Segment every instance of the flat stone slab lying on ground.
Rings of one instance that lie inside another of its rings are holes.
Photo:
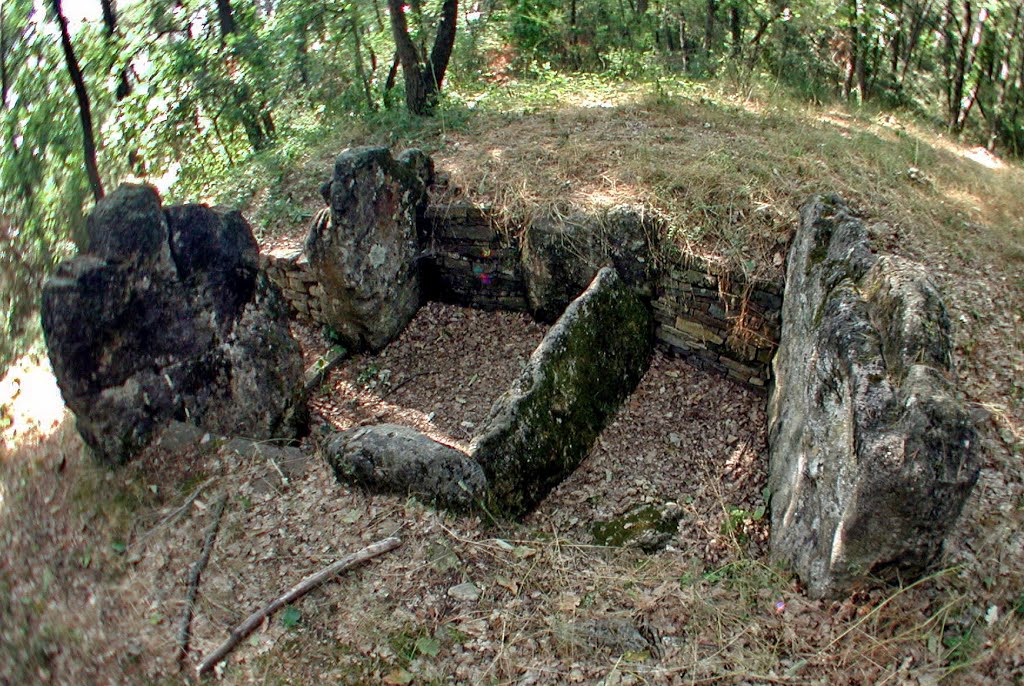
[[[602,268],[584,293],[571,304],[541,342],[520,376],[505,394],[498,399],[471,445],[471,455],[481,464],[489,480],[491,503],[497,513],[515,517],[524,515],[581,463],[601,430],[638,383],[649,363],[653,345],[652,312],[611,267]]]
[[[98,203],[88,219],[88,245],[83,255],[61,264],[43,287],[42,321],[54,373],[67,406],[75,414],[78,431],[102,462],[123,463],[144,448],[170,419],[186,420],[216,434],[239,433],[256,439],[295,438],[305,430],[307,418],[300,352],[288,329],[286,312],[277,290],[258,269],[258,250],[249,225],[238,212],[196,204],[162,208],[157,192],[150,186],[124,184]]]
[[[483,501],[486,491],[486,479],[479,465],[457,449],[439,443],[411,428],[392,424],[361,427],[338,433],[327,440],[325,451],[326,457],[339,480],[362,485],[377,491],[417,495],[440,506],[465,510]]]
[[[953,389],[951,326],[939,294],[920,266],[899,258],[871,254],[864,226],[837,197],[817,198],[802,208],[800,225],[789,254],[780,347],[774,362],[775,383],[769,403],[770,489],[772,518],[771,555],[793,567],[814,597],[835,595],[870,577],[905,580],[922,574],[939,556],[944,540],[978,476],[976,429]]]

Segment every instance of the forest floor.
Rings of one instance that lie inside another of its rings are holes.
[[[965,149],[895,117],[780,104],[748,93],[667,94],[591,88],[533,100],[528,108],[481,102],[457,124],[421,131],[414,140],[434,155],[439,169],[472,198],[490,203],[515,225],[537,215],[618,202],[645,202],[667,216],[678,240],[755,272],[778,271],[800,202],[813,192],[840,192],[866,217],[878,247],[921,260],[944,293],[954,322],[961,387],[980,425],[984,449],[981,476],[934,575],[903,587],[868,588],[835,601],[808,601],[794,578],[767,562],[763,495],[766,460],[764,398],[659,352],[637,390],[599,439],[587,461],[523,522],[501,524],[431,510],[413,499],[374,495],[341,485],[316,455],[287,465],[240,454],[220,439],[156,446],[124,469],[108,471],[86,457],[42,356],[27,356],[0,384],[4,423],[0,473],[0,684],[168,684],[185,682],[196,661],[228,636],[231,626],[311,572],[386,535],[399,535],[403,545],[329,583],[274,616],[230,655],[214,678],[230,684],[674,684],[849,684],[1024,683],[1024,191],[1024,171],[981,151]],[[385,420],[405,423],[461,446],[540,340],[544,329],[525,316],[428,304],[398,341],[377,355],[354,356],[329,375],[311,402],[317,421],[340,428]],[[330,166],[326,147],[286,174],[283,183],[254,197],[248,212],[265,244],[303,229],[302,217],[316,206],[318,180]],[[653,554],[594,545],[591,526],[641,504],[678,503],[685,513],[669,549]],[[209,564],[202,577],[189,656],[181,673],[174,652],[189,576],[222,495],[227,503]],[[294,329],[310,360],[327,349],[317,332],[297,324]],[[283,192],[299,209],[285,217],[277,209]]]

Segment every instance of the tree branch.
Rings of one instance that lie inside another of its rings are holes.
[[[218,663],[237,646],[240,642],[260,625],[266,617],[282,607],[296,600],[335,576],[349,569],[397,547],[402,543],[398,537],[389,537],[371,545],[328,566],[320,571],[306,577],[287,592],[250,616],[232,630],[229,638],[203,660],[197,667],[197,676],[201,677]]]
[[[185,606],[179,626],[178,639],[178,651],[177,656],[179,668],[183,667],[188,654],[191,634],[191,624],[194,612],[194,607],[201,575],[208,563],[212,552],[214,542],[218,532],[227,501],[227,495],[223,494],[214,509],[214,520],[205,534],[203,549],[200,557],[191,568]]]

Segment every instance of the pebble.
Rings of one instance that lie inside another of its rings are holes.
[[[449,588],[447,592],[448,596],[460,600],[470,602],[477,601],[480,597],[480,591],[478,587],[471,582],[466,582]]]

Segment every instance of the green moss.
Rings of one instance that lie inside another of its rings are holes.
[[[492,431],[485,431],[475,451],[491,483],[490,510],[512,518],[526,513],[584,459],[604,425],[637,384],[648,364],[653,341],[650,310],[618,278],[578,300],[574,319],[562,319],[542,342],[540,363],[525,371],[523,394],[505,406]]]
[[[678,520],[672,517],[666,517],[661,508],[653,505],[649,505],[630,512],[620,517],[604,522],[595,522],[590,529],[596,543],[603,546],[620,547],[638,543],[643,550],[648,547],[646,541],[663,540],[676,532]]]

